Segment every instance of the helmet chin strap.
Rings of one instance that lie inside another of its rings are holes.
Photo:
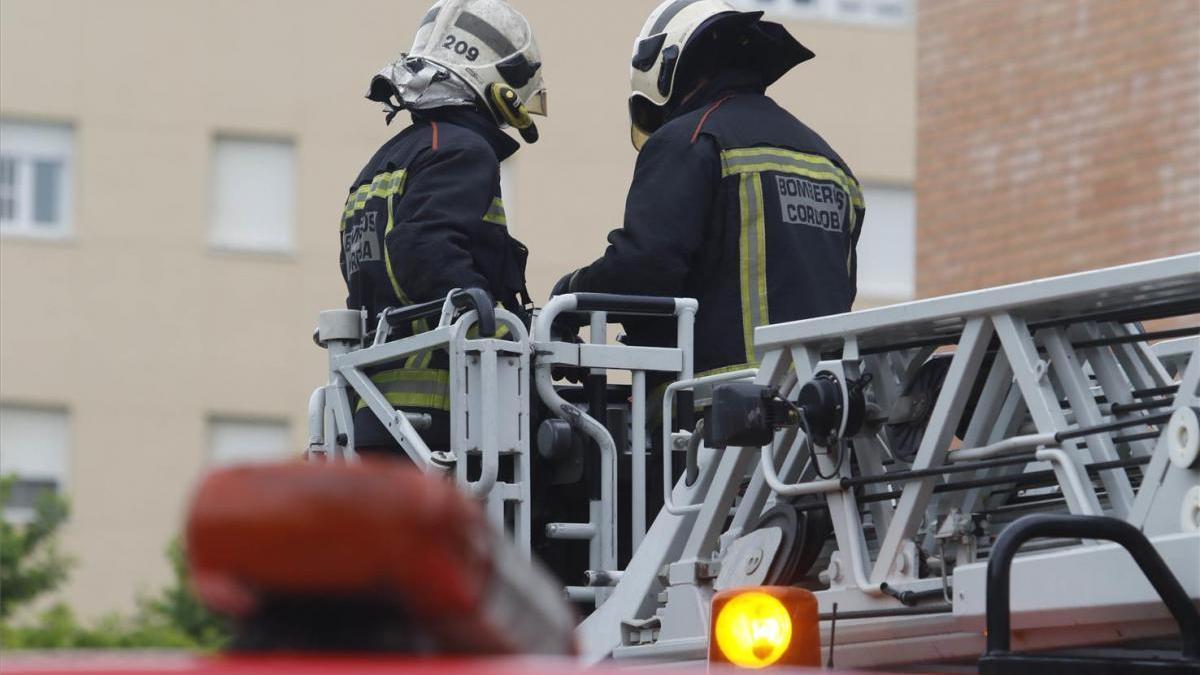
[[[389,125],[397,114],[404,109],[402,105],[392,101],[391,99],[387,101],[383,102],[385,115],[385,125]]]

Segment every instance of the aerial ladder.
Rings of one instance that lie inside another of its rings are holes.
[[[640,665],[701,661],[711,656],[714,597],[746,587],[806,588],[817,600],[822,646],[840,668],[977,660],[989,672],[1009,672],[1060,656],[1026,652],[1111,644],[1144,647],[1178,635],[1175,657],[1137,662],[1188,668],[1200,653],[1200,344],[1200,253],[1180,256],[755,329],[756,367],[698,375],[692,368],[696,300],[581,293],[556,296],[527,325],[477,290],[454,291],[445,300],[383,312],[373,327],[355,310],[322,311],[314,340],[329,352],[329,380],[310,398],[310,458],[355,462],[352,405],[363,400],[418,468],[452,477],[526,555],[570,548],[555,568],[583,617],[576,633],[584,661]],[[419,435],[428,418],[391,407],[364,370],[433,347],[450,354],[451,448],[433,453]],[[608,344],[608,324],[630,316],[676,323],[675,347]],[[579,509],[558,516],[538,482],[578,485]],[[589,341],[562,340],[551,328],[564,315],[588,328]],[[420,318],[437,320],[428,332],[392,340],[392,328]],[[555,370],[566,366],[587,372],[583,389],[556,385]],[[1067,664],[1109,657],[1072,653]]]

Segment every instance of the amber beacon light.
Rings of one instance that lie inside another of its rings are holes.
[[[820,643],[817,600],[811,592],[800,588],[763,586],[722,591],[713,598],[712,606],[709,648],[709,662],[725,663],[744,668],[764,668],[770,666],[820,666]]]

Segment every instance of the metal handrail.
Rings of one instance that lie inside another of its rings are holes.
[[[678,515],[697,512],[703,507],[702,502],[678,507],[674,504],[671,494],[673,488],[672,479],[673,472],[671,456],[671,430],[673,419],[673,406],[675,393],[684,389],[692,389],[696,386],[756,377],[758,371],[755,367],[688,379],[682,379],[669,385],[664,392],[662,412],[663,462],[664,467],[663,480],[663,505],[669,514]]]
[[[1000,533],[989,554],[986,590],[987,656],[1009,653],[1011,645],[1010,578],[1012,560],[1022,544],[1033,538],[1057,537],[1105,540],[1117,543],[1128,551],[1152,585],[1180,627],[1183,657],[1191,659],[1200,658],[1200,615],[1182,586],[1145,535],[1134,526],[1122,520],[1110,517],[1055,514],[1030,514],[1014,521]]]

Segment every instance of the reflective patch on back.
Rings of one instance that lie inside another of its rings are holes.
[[[347,277],[351,276],[359,271],[363,263],[383,260],[380,248],[380,239],[377,221],[378,215],[376,211],[368,210],[359,212],[349,217],[342,232],[342,243]]]
[[[781,218],[788,224],[805,225],[831,232],[842,232],[846,221],[849,198],[847,194],[840,186],[823,181],[818,181],[795,175],[777,175],[774,180],[779,194]]]

